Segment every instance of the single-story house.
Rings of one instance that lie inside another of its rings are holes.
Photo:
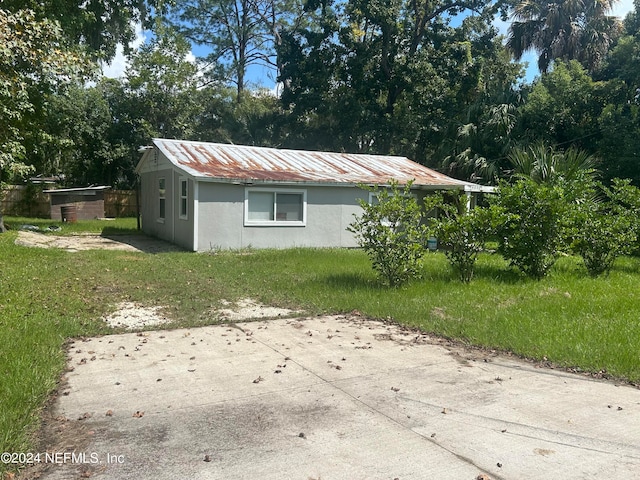
[[[164,139],[154,139],[151,146],[141,148],[142,157],[136,169],[140,179],[140,206],[142,230],[149,235],[172,242],[192,251],[205,251],[218,249],[312,247],[355,247],[357,243],[347,227],[362,210],[359,204],[360,198],[370,202],[369,193],[358,185],[387,185],[392,178],[403,184],[411,180],[418,199],[435,190],[460,190],[468,193],[470,201],[478,193],[487,191],[487,187],[451,178],[403,157],[291,150]]]

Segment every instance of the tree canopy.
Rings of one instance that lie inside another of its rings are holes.
[[[640,183],[640,74],[637,68],[640,46],[639,2],[622,23],[608,15],[612,2],[500,2],[485,0],[388,1],[340,0],[197,0],[147,3],[130,0],[112,0],[86,3],[52,0],[37,3],[5,2],[0,16],[0,181],[31,170],[41,174],[64,174],[69,185],[100,183],[126,188],[134,186],[138,148],[155,136],[290,148],[403,155],[456,177],[491,184],[514,173],[513,157],[520,151],[554,152],[557,157],[579,151],[599,160],[597,167],[605,183],[618,176]],[[97,62],[112,57],[118,43],[130,41],[135,29],[131,21],[143,21],[153,31],[149,42],[129,54],[126,74],[117,80],[91,77]],[[532,48],[542,57],[541,74],[531,82],[526,82],[524,65],[512,59]],[[278,79],[278,94],[257,88],[252,81],[257,64]],[[508,38],[502,37],[493,22],[498,15],[514,18]],[[195,44],[208,49],[194,60],[191,53]],[[63,18],[58,14],[63,6],[70,14]]]

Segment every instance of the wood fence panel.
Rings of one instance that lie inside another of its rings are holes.
[[[50,204],[49,195],[42,193],[41,189],[35,188],[31,188],[21,185],[9,185],[4,189],[0,195],[0,210],[3,214],[8,215],[42,218],[48,218],[50,215]]]
[[[51,218],[50,195],[42,193],[41,189],[35,189],[20,185],[16,186],[12,185],[6,187],[0,196],[0,210],[4,215],[13,216],[20,216],[42,218]],[[104,202],[105,216],[110,218],[125,217],[136,217],[138,210],[136,192],[127,190],[106,190],[104,193]]]
[[[136,192],[128,190],[108,190],[104,192],[105,216],[110,218],[129,217],[136,217],[138,210]]]

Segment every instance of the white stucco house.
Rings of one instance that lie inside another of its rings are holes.
[[[193,251],[206,251],[214,249],[314,247],[353,247],[358,245],[347,227],[361,211],[359,199],[369,200],[369,192],[359,188],[360,184],[385,185],[393,178],[402,184],[411,180],[418,199],[434,190],[461,190],[467,192],[472,201],[475,194],[487,191],[487,187],[451,178],[403,157],[303,151],[163,139],[154,139],[151,146],[145,148],[136,170],[140,178],[140,209],[143,232]]]

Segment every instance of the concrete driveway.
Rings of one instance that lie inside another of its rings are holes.
[[[357,317],[333,316],[295,320],[285,319],[195,329],[124,334],[76,341],[69,349],[70,370],[47,427],[47,447],[59,455],[41,463],[37,474],[48,480],[79,478],[114,479],[301,479],[401,479],[471,480],[476,479],[632,479],[640,475],[640,389],[544,368],[512,358],[461,349],[411,331]]]

